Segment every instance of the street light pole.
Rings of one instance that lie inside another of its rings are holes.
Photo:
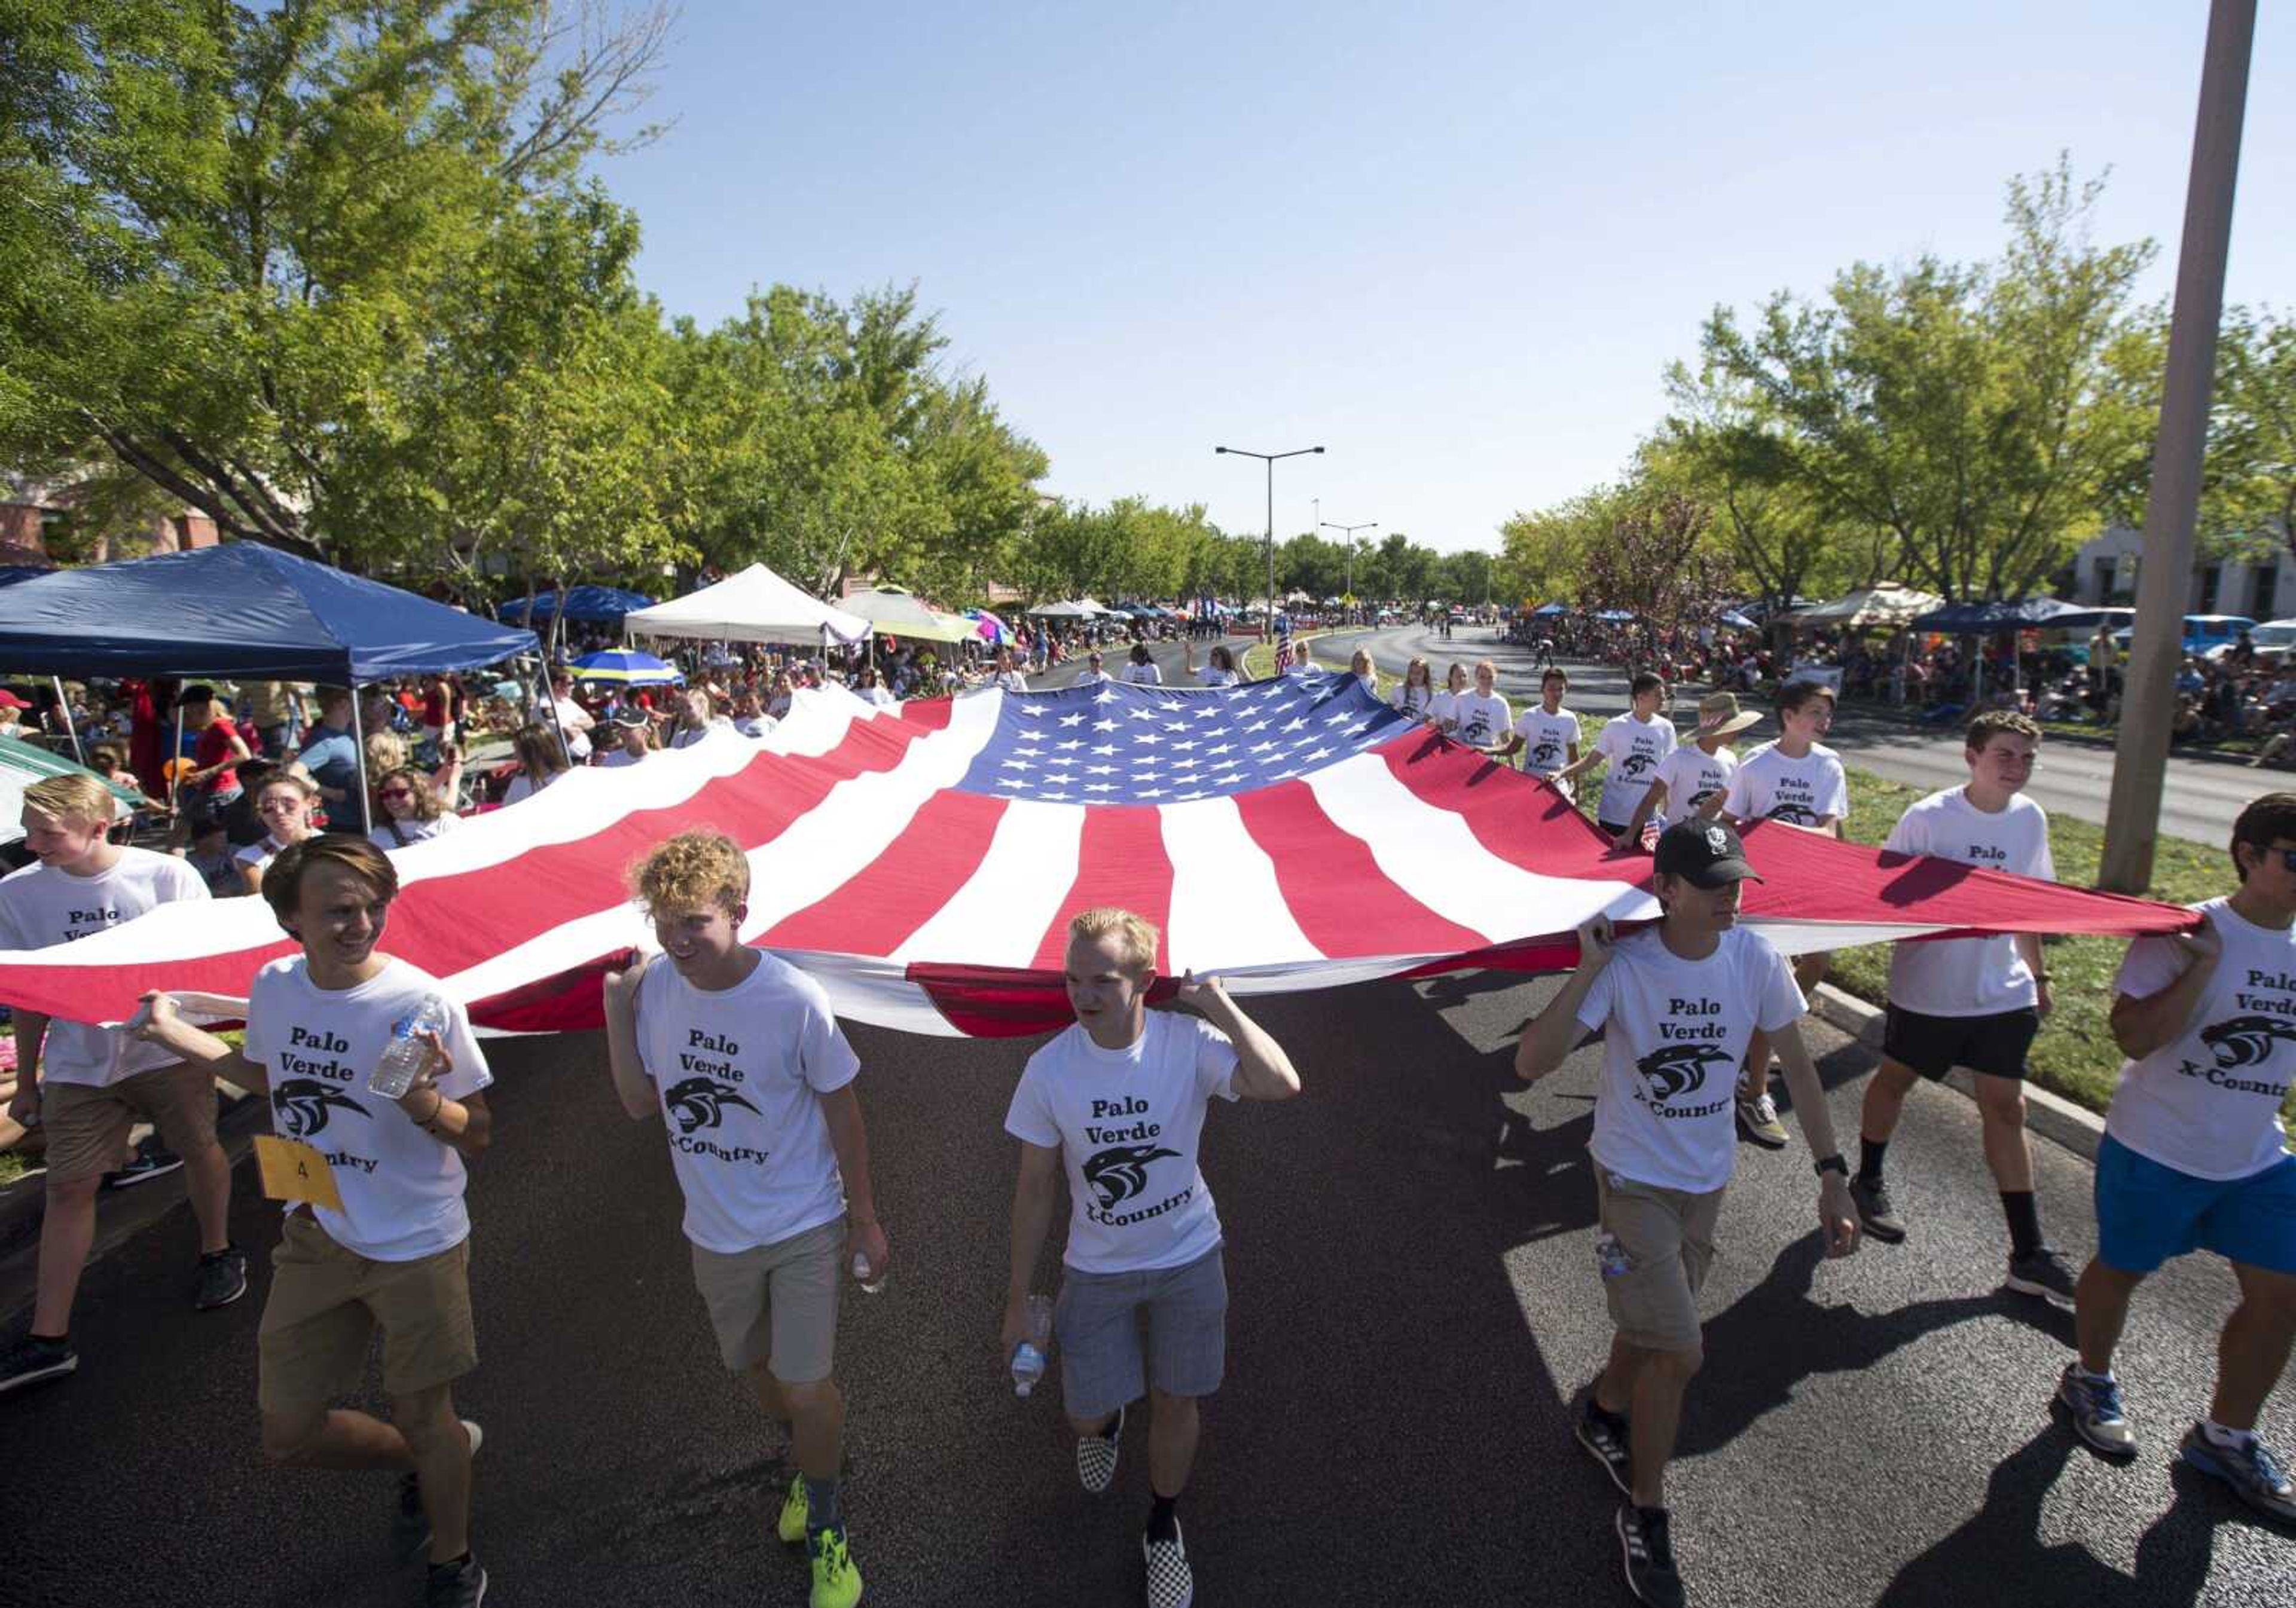
[[[1267,513],[1266,544],[1267,590],[1267,608],[1263,641],[1273,643],[1275,597],[1273,546],[1273,466],[1275,461],[1295,456],[1324,453],[1325,449],[1322,445],[1275,453],[1266,453],[1221,445],[1215,448],[1216,454],[1241,455],[1260,459],[1267,466]]]
[[[2172,718],[2173,686],[2184,634],[2182,624],[2192,561],[2255,16],[2256,0],[2213,0],[2210,14],[2158,431],[2146,511],[2138,594],[2097,886],[2139,894],[2151,882]]]
[[[1378,521],[1349,525],[1343,525],[1332,522],[1319,522],[1319,528],[1331,528],[1340,530],[1344,534],[1347,545],[1347,564],[1346,579],[1347,606],[1351,622],[1356,604],[1352,579],[1352,565],[1355,553],[1355,533],[1359,530],[1378,528]]]

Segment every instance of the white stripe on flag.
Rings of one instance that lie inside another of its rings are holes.
[[[1204,975],[1247,959],[1258,965],[1284,965],[1324,958],[1293,918],[1277,880],[1272,859],[1250,836],[1232,797],[1222,796],[1165,806],[1160,810],[1163,845],[1173,873],[1166,934],[1167,963],[1177,970],[1193,969]]]
[[[897,842],[921,807],[938,791],[956,785],[995,733],[1002,692],[956,699],[947,727],[912,740],[897,764],[888,771],[861,773],[837,783],[820,802],[766,845],[750,852],[753,891],[742,936],[752,939],[792,914],[828,897]]]
[[[1061,906],[1077,877],[1084,813],[1082,807],[1014,799],[1007,803],[980,865],[962,886],[893,952],[892,960],[1031,967],[1043,935],[1061,913]]]
[[[1366,752],[1302,778],[1335,825],[1365,842],[1382,873],[1399,888],[1436,913],[1497,943],[1568,931],[1599,910],[1617,919],[1654,918],[1660,913],[1654,901],[1623,881],[1546,877],[1526,871],[1485,850],[1462,816],[1426,802],[1409,789],[1380,756]]]

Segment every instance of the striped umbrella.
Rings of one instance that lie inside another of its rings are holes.
[[[576,679],[631,685],[682,683],[685,678],[680,671],[658,657],[635,649],[619,649],[597,651],[573,661],[568,668]]]

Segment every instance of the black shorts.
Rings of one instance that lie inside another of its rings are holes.
[[[2033,1006],[1995,1014],[1964,1016],[1940,1016],[1915,1012],[1892,1004],[1887,1008],[1883,1054],[1931,1080],[1942,1079],[1953,1066],[1965,1066],[1975,1072],[2012,1080],[2022,1080],[2026,1074],[2026,1057],[2039,1026],[2039,1014]]]

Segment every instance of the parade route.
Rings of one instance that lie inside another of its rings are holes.
[[[1538,698],[1539,665],[1535,651],[1498,639],[1490,627],[1460,625],[1447,641],[1433,629],[1414,625],[1334,633],[1312,644],[1317,664],[1342,665],[1357,645],[1368,647],[1382,676],[1400,677],[1413,655],[1427,657],[1439,686],[1447,663],[1492,657],[1499,671],[1499,690],[1515,710]],[[1941,731],[1910,727],[1894,716],[1846,705],[1837,715],[1826,741],[1850,763],[1891,780],[1928,789],[1958,787],[1968,777],[1958,725]],[[2220,846],[2228,840],[2234,818],[2255,796],[2289,783],[2285,771],[2251,770],[2244,763],[2173,754],[2169,760],[2159,826],[2160,832]],[[2044,809],[2101,824],[2104,819],[2115,752],[2105,743],[2053,738],[2026,790]],[[1627,674],[1618,666],[1565,660],[1572,679],[1568,705],[1579,713],[1609,716],[1628,708]],[[1777,734],[1774,717],[1740,740],[1741,752]],[[1677,722],[1688,718],[1683,701],[1677,698]]]
[[[1569,1404],[1608,1343],[1592,1251],[1595,1191],[1585,1152],[1597,1049],[1529,1092],[1511,1073],[1512,1034],[1554,984],[1475,974],[1262,1000],[1254,1009],[1292,1050],[1307,1092],[1289,1106],[1220,1106],[1207,1122],[1204,1163],[1228,1230],[1229,1382],[1206,1409],[1204,1450],[1182,1510],[1203,1604],[1621,1604],[1609,1484],[1569,1437]],[[2231,1278],[2214,1259],[2185,1258],[2139,1294],[2120,1363],[2144,1456],[2125,1470],[2094,1460],[2045,1411],[2070,1335],[2070,1316],[1998,1288],[2004,1236],[1970,1101],[1920,1091],[1891,1155],[1912,1239],[1831,1265],[1818,1258],[1808,1157],[1742,1148],[1708,1290],[1707,1368],[1693,1387],[1670,1492],[1693,1604],[1957,1608],[1984,1599],[2053,1605],[2285,1604],[2296,1592],[2296,1538],[2273,1530],[2170,1456],[2205,1396]],[[458,1400],[488,1431],[477,1467],[476,1534],[501,1603],[747,1604],[801,1602],[804,1566],[770,1537],[788,1451],[718,1365],[691,1280],[661,1130],[621,1114],[594,1034],[492,1041],[499,1139],[472,1176],[473,1283],[482,1363]],[[849,1395],[848,1515],[872,1603],[949,1605],[1137,1602],[1145,1440],[1135,1426],[1111,1495],[1095,1502],[1077,1489],[1056,1390],[1014,1400],[996,1348],[1013,1153],[1000,1120],[1029,1041],[930,1040],[856,1028],[880,1200],[897,1259],[884,1294],[847,1293],[839,1360]],[[256,1445],[255,1336],[278,1227],[243,1168],[234,1189],[234,1233],[259,1253],[250,1298],[216,1315],[188,1310],[189,1219],[181,1206],[89,1271],[75,1324],[82,1372],[0,1406],[12,1457],[11,1531],[0,1604],[401,1604],[419,1582],[387,1549],[390,1479],[272,1471]],[[2094,1245],[2087,1164],[2045,1142],[2036,1156],[2044,1222],[2076,1261]],[[1840,1133],[1853,1132],[1865,1053],[1811,1021]],[[2259,1427],[2280,1445],[2296,1439],[2284,1395]]]

